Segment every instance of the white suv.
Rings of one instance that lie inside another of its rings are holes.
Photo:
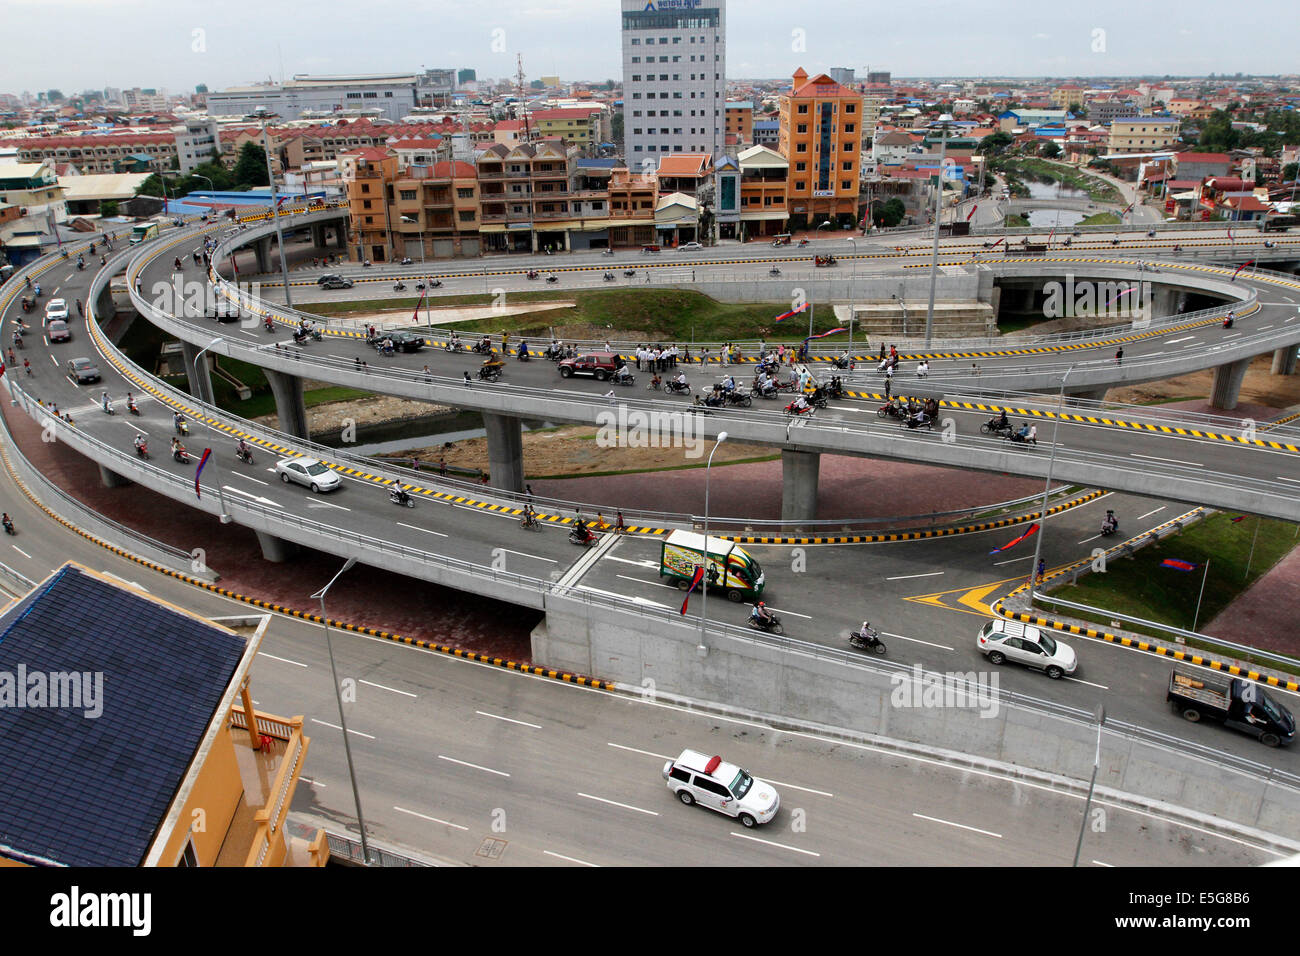
[[[665,764],[662,773],[669,787],[684,805],[698,804],[738,819],[747,829],[771,821],[779,807],[779,796],[772,785],[751,775],[736,765],[723,762],[719,756],[709,757],[691,750],[684,750],[677,759]]]
[[[1044,671],[1049,678],[1056,679],[1075,672],[1077,665],[1077,656],[1071,647],[1057,641],[1039,628],[1013,620],[997,619],[988,622],[977,635],[977,647],[995,666],[1011,660]]]

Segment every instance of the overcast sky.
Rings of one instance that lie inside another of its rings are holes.
[[[474,68],[481,79],[514,75],[516,53],[522,53],[528,79],[557,73],[562,79],[618,79],[621,65],[618,0],[490,0],[486,2],[399,0],[298,3],[268,0],[4,0],[7,47],[0,61],[0,92],[147,86],[189,92],[200,82],[213,89],[299,73],[414,71],[422,67]],[[916,0],[868,4],[857,0],[733,0],[728,5],[728,77],[787,77],[798,65],[813,73],[838,66],[885,69],[901,76],[1094,76],[1143,74],[1280,73],[1300,71],[1293,29],[1260,29],[1263,24],[1294,24],[1294,0],[1251,0],[1237,8],[1244,18],[1236,30],[1229,25],[1230,9],[1207,0],[1158,4],[1120,0],[1065,4],[1041,0]]]

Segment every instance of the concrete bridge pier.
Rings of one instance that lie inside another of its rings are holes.
[[[1153,284],[1151,288],[1152,318],[1170,316],[1178,313],[1179,298],[1176,290],[1169,287]]]
[[[783,477],[782,502],[782,519],[788,521],[816,519],[819,475],[820,453],[783,449],[782,454]]]
[[[298,553],[299,547],[296,543],[277,537],[266,532],[256,531],[256,536],[262,551],[263,558],[269,562],[282,563],[290,559]]]
[[[1251,359],[1247,358],[1215,367],[1210,406],[1226,411],[1235,409],[1238,403],[1240,388]]]
[[[345,249],[347,241],[346,237],[347,233],[345,226],[341,225],[335,225],[334,230],[336,243],[336,247],[340,249]]]
[[[263,370],[271,387],[276,406],[279,430],[299,438],[308,439],[310,435],[307,419],[301,378],[267,368]]]
[[[311,229],[313,248],[324,248],[326,244],[325,224],[320,223],[312,225]]]
[[[104,487],[109,488],[116,488],[125,486],[132,483],[129,479],[109,469],[102,464],[98,466],[101,481]]]
[[[182,351],[190,392],[197,400],[210,404],[215,404],[214,394],[211,380],[209,364],[211,353],[205,353],[196,369],[195,359],[199,356],[202,347],[186,342],[182,342]]]
[[[1065,391],[1066,396],[1072,399],[1081,399],[1099,402],[1104,401],[1106,395],[1109,390],[1109,386],[1099,386],[1101,387],[1081,388],[1067,388]]]
[[[521,420],[516,417],[485,412],[482,415],[487,433],[490,483],[493,487],[508,491],[519,492],[524,489],[524,479]]]
[[[1286,348],[1276,350],[1273,354],[1271,373],[1277,375],[1288,375],[1295,374],[1297,365],[1297,346],[1291,346]]]
[[[260,273],[269,273],[271,269],[270,257],[271,237],[267,236],[256,241],[252,246],[256,258],[257,270]]]

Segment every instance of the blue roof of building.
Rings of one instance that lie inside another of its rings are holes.
[[[617,163],[616,158],[588,158],[586,159],[578,159],[576,162],[576,168],[614,168]]]
[[[15,859],[73,866],[140,866],[246,649],[243,638],[67,564],[0,617],[0,674],[17,675],[22,666],[29,680],[34,673],[102,674],[102,713],[92,718],[82,709],[0,706],[0,763],[6,780],[0,790],[0,852]]]
[[[779,120],[759,120],[753,122],[753,129],[758,130],[779,130]]]

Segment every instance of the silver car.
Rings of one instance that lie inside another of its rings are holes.
[[[1077,655],[1071,647],[1056,640],[1040,628],[1012,620],[998,619],[989,622],[982,628],[977,637],[977,648],[995,665],[1010,661],[1043,670],[1049,678],[1058,679],[1064,675],[1074,673],[1077,667]]]
[[[275,471],[284,483],[292,481],[306,486],[316,493],[321,493],[337,489],[342,483],[337,473],[318,460],[310,458],[285,458],[276,463]]]

